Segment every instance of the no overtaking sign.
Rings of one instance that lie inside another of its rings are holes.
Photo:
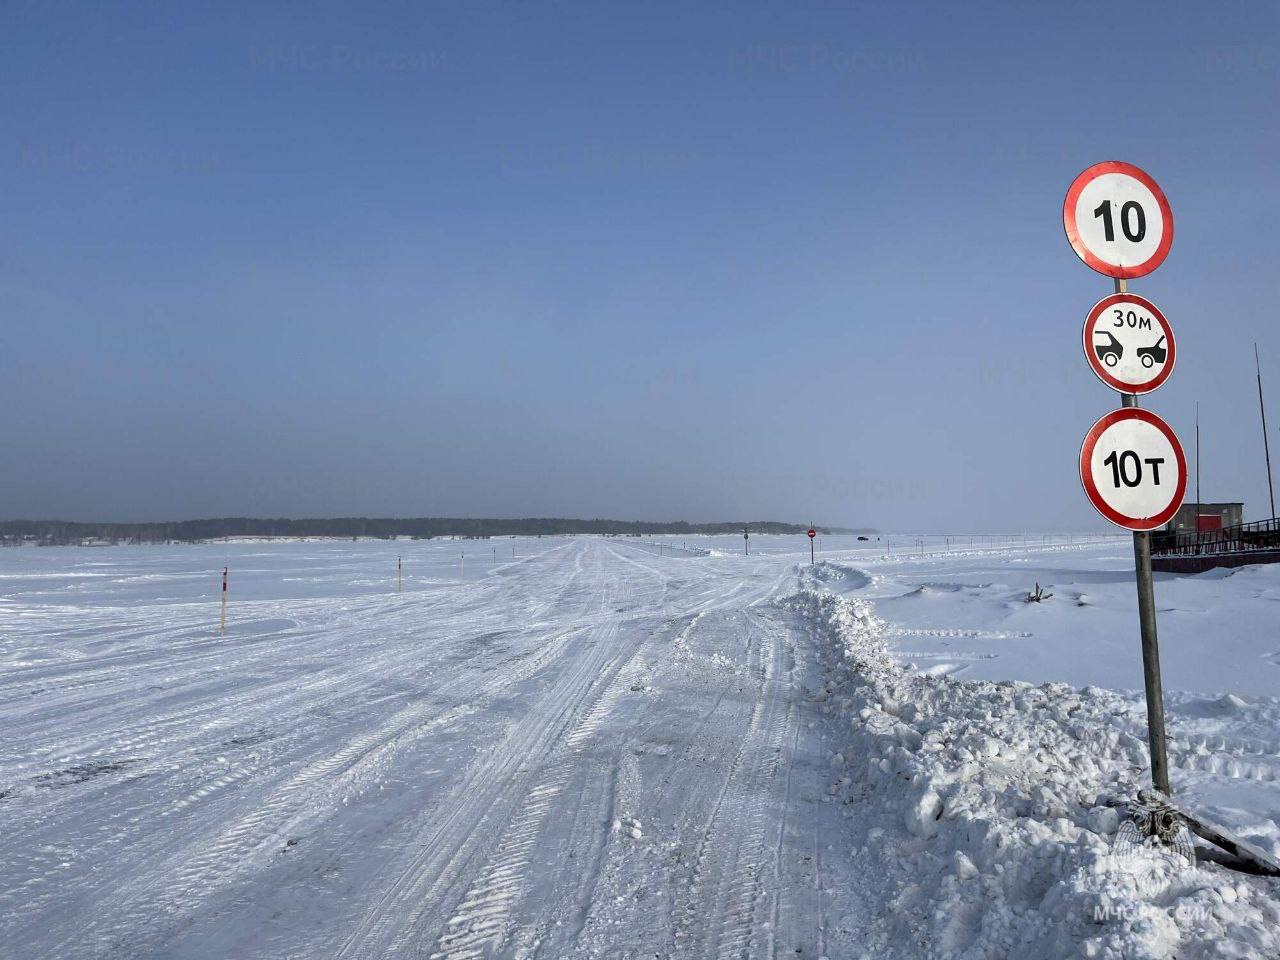
[[[1122,393],[1145,394],[1161,386],[1173,371],[1176,352],[1173,330],[1161,311],[1149,300],[1130,293],[1118,293],[1104,298],[1095,305],[1086,317],[1083,333],[1084,353],[1093,371],[1104,384]]]

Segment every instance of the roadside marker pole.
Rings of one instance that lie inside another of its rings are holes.
[[[465,553],[464,551],[460,553],[460,573],[462,577],[465,577]]]
[[[749,531],[747,527],[744,527],[744,556],[749,555]]]
[[[221,603],[220,630],[220,635],[225,635],[227,603],[228,579],[228,569],[225,565],[222,574]]]
[[[398,584],[397,593],[402,592],[403,585],[402,572],[402,557],[397,557],[397,570]]]

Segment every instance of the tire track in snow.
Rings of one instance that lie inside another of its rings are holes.
[[[771,860],[776,860],[779,826],[771,812],[783,758],[783,750],[794,730],[795,716],[782,674],[785,667],[786,647],[771,624],[762,629],[759,617],[751,621],[760,640],[760,692],[746,732],[700,840],[688,888],[676,897],[673,939],[679,956],[734,958],[748,955],[754,938],[760,935],[769,916],[769,906],[760,895]]]
[[[450,801],[441,804],[445,817],[346,942],[337,957],[352,958],[393,956],[404,950],[413,938],[444,927],[448,917],[439,915],[448,893],[475,863],[477,857],[486,857],[500,842],[520,811],[516,807],[538,787],[543,762],[569,727],[590,717],[590,704],[607,688],[629,657],[610,652],[618,631],[616,622],[588,632],[581,642],[585,648],[552,688],[461,784]],[[535,822],[558,787],[555,780],[548,783],[524,827]],[[523,851],[524,834],[507,852],[518,863]],[[483,932],[486,937],[494,927],[486,923]]]
[[[636,646],[619,669],[613,672],[613,679],[563,742],[546,773],[529,792],[523,806],[509,824],[505,834],[477,883],[467,892],[438,941],[430,960],[464,960],[483,956],[490,947],[498,948],[504,938],[516,902],[526,882],[525,873],[531,852],[553,808],[579,767],[584,750],[638,674],[637,657],[640,647]]]
[[[759,656],[772,640],[752,640],[748,671],[742,627],[757,616],[742,607],[766,600],[791,575],[778,567],[684,560],[680,573],[631,560],[605,543],[583,542],[560,547],[516,573],[442,588],[439,603],[388,597],[323,604],[313,618],[300,604],[265,604],[256,611],[294,618],[287,632],[170,647],[165,657],[122,650],[94,693],[68,696],[76,721],[49,725],[51,753],[120,760],[122,750],[155,754],[143,786],[106,778],[41,797],[32,812],[44,822],[17,832],[0,854],[24,842],[33,852],[22,876],[38,876],[48,891],[8,900],[1,910],[34,956],[205,955],[216,947],[198,940],[213,926],[222,936],[241,936],[237,923],[275,924],[270,905],[307,902],[319,922],[291,930],[288,939],[245,940],[239,946],[255,955],[287,945],[297,955],[328,956],[350,936],[348,956],[509,955],[517,949],[556,957],[581,950],[576,940],[615,887],[597,888],[603,866],[652,855],[652,846],[609,834],[620,768],[635,771],[637,760],[614,738],[620,698],[656,661],[641,656],[652,649],[698,675],[691,689],[709,696],[688,718],[702,725],[664,728],[660,738],[678,751],[698,737],[708,778],[719,782],[748,725],[757,744],[760,686],[771,671]],[[673,636],[682,627],[698,632],[726,655],[683,662]],[[703,827],[716,793],[704,785],[674,792],[669,808],[694,811]],[[80,822],[75,809],[93,794],[122,807]],[[657,717],[658,692],[626,701],[625,716]],[[724,891],[725,902],[760,906],[759,871],[754,884]],[[419,773],[431,779],[419,808],[401,798]],[[268,745],[232,754],[231,730]],[[322,910],[316,899],[325,890],[360,891]],[[652,912],[655,935],[669,937],[670,916]],[[566,845],[580,859],[561,868],[554,858]],[[735,785],[760,766],[744,755]],[[753,837],[764,829],[748,809],[743,825]],[[44,919],[61,904],[73,905],[56,925]],[[488,711],[508,725],[483,733]],[[305,840],[285,857],[281,849],[292,834]],[[171,686],[152,695],[149,684],[162,676]],[[45,726],[44,714],[24,719],[24,727]],[[662,770],[661,761],[644,759],[640,769]],[[7,801],[10,814],[34,798]],[[723,825],[736,801],[723,798]],[[453,727],[436,748],[434,732]]]
[[[423,653],[435,648],[435,636],[418,646],[414,629],[399,630],[398,646],[385,641],[385,632],[438,608],[439,601],[401,602],[388,614],[385,606],[371,608],[387,618],[373,629],[367,629],[367,604],[356,604],[342,621],[303,623],[303,619],[318,620],[313,610],[298,618],[291,629],[230,642],[217,642],[218,652],[190,656],[181,644],[166,650],[163,661],[141,665],[162,674],[162,683],[154,687],[124,660],[113,667],[115,689],[99,691],[97,709],[80,711],[76,729],[87,731],[74,741],[52,741],[42,726],[22,725],[28,744],[8,742],[18,752],[4,763],[9,778],[0,789],[49,772],[48,760],[56,756],[58,768],[130,762],[132,777],[197,773],[202,757],[226,751],[217,734],[241,729],[256,717],[271,717],[271,725],[307,727],[306,714],[313,710],[328,714],[333,705],[347,701],[365,705],[388,675],[411,675],[423,669]],[[236,774],[219,776],[192,790],[178,808],[257,774],[240,762]],[[466,616],[473,632],[489,625],[509,625],[510,619],[486,609],[489,599],[475,600]],[[59,816],[60,807],[75,808],[82,791],[68,788],[45,800],[37,814],[45,820]],[[536,589],[542,581],[535,581],[519,591],[542,609],[559,602],[574,583],[565,579],[549,598]],[[65,714],[76,706],[60,700],[40,705],[50,717],[49,732],[65,730]],[[313,674],[279,671],[279,664],[320,656],[324,666]],[[149,710],[137,697],[138,690],[155,691],[154,701],[174,700],[178,704],[167,710]],[[337,630],[350,636],[343,657],[334,657],[328,649]],[[447,687],[426,691],[423,696],[438,700],[450,696]],[[450,646],[467,648],[475,637],[457,637]],[[119,724],[118,716],[142,713],[142,719]],[[195,703],[190,679],[201,681]],[[510,577],[518,587],[527,577]],[[156,651],[139,651],[149,659]]]
[[[575,569],[586,575],[585,561],[590,560],[594,605],[601,622],[584,640],[579,662],[534,709],[535,718],[524,717],[502,747],[463,788],[470,809],[436,833],[348,941],[341,956],[394,956],[418,942],[423,953],[434,943],[432,957],[457,958],[484,956],[515,933],[510,924],[526,887],[528,861],[553,811],[562,813],[561,798],[582,766],[582,755],[640,671],[639,653],[652,636],[647,630],[620,643],[620,609],[625,612],[633,594],[631,582],[611,574],[598,550],[579,550],[574,554]],[[596,806],[593,787],[577,794],[578,802]]]
[[[111,948],[131,930],[139,940],[141,931],[150,929],[152,938],[163,936],[165,929],[154,929],[158,918],[180,915],[183,904],[193,903],[275,853],[301,823],[322,820],[326,813],[340,805],[345,788],[362,780],[367,768],[380,769],[408,746],[443,725],[485,708],[500,692],[540,672],[564,653],[573,635],[582,631],[574,630],[548,639],[540,652],[513,670],[500,674],[477,690],[469,688],[474,676],[464,673],[435,691],[432,696],[405,708],[375,729],[353,739],[338,752],[318,757],[276,788],[253,811],[212,837],[183,848],[166,863],[153,865],[146,875],[112,895],[98,910],[99,920],[77,931],[48,955],[52,957],[66,956],[71,944],[92,937]],[[177,802],[178,809],[209,795],[208,787]],[[452,694],[457,703],[441,711],[440,700]]]

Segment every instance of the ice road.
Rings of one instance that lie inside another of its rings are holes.
[[[478,548],[472,568],[484,578],[433,585],[401,594],[381,594],[235,603],[227,636],[219,639],[209,604],[53,605],[6,618],[8,659],[4,679],[3,940],[21,956],[382,957],[537,953],[549,957],[665,945],[699,955],[777,943],[821,954],[824,922],[815,876],[837,806],[816,802],[828,786],[819,735],[799,733],[819,720],[803,695],[808,655],[793,617],[766,603],[785,589],[793,567],[767,559],[725,565],[682,562],[606,541],[567,541],[493,568]],[[247,559],[233,568],[233,586],[252,577]]]
[[[806,546],[742,557],[740,541],[706,556],[626,540],[588,539],[466,542],[249,545],[88,550],[6,550],[0,565],[0,955],[18,958],[908,957],[1021,955],[1155,956],[1168,949],[1231,941],[1269,949],[1279,912],[1271,882],[1194,867],[1156,889],[1123,883],[1127,866],[1105,863],[1110,821],[1101,795],[1141,780],[1141,704],[1102,690],[963,679],[901,667],[883,650],[886,628],[869,602],[842,596],[887,589],[858,568],[858,555],[809,569]],[[218,636],[214,570],[232,564],[232,604],[226,636]],[[1207,890],[1221,916],[1187,912]],[[405,592],[394,589],[396,555],[405,555]]]

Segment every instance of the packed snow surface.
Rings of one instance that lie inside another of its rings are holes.
[[[1129,543],[1124,538],[904,538],[819,537],[817,566],[801,538],[527,539],[273,543],[0,550],[0,956],[17,958],[914,957],[1280,957],[1280,882],[1115,842],[1124,805],[1149,778]],[[1275,628],[1280,566],[1157,580],[1175,793],[1265,849],[1280,854],[1280,637]],[[231,569],[226,633],[218,631],[221,566]],[[1053,598],[1026,602],[1037,581]]]

